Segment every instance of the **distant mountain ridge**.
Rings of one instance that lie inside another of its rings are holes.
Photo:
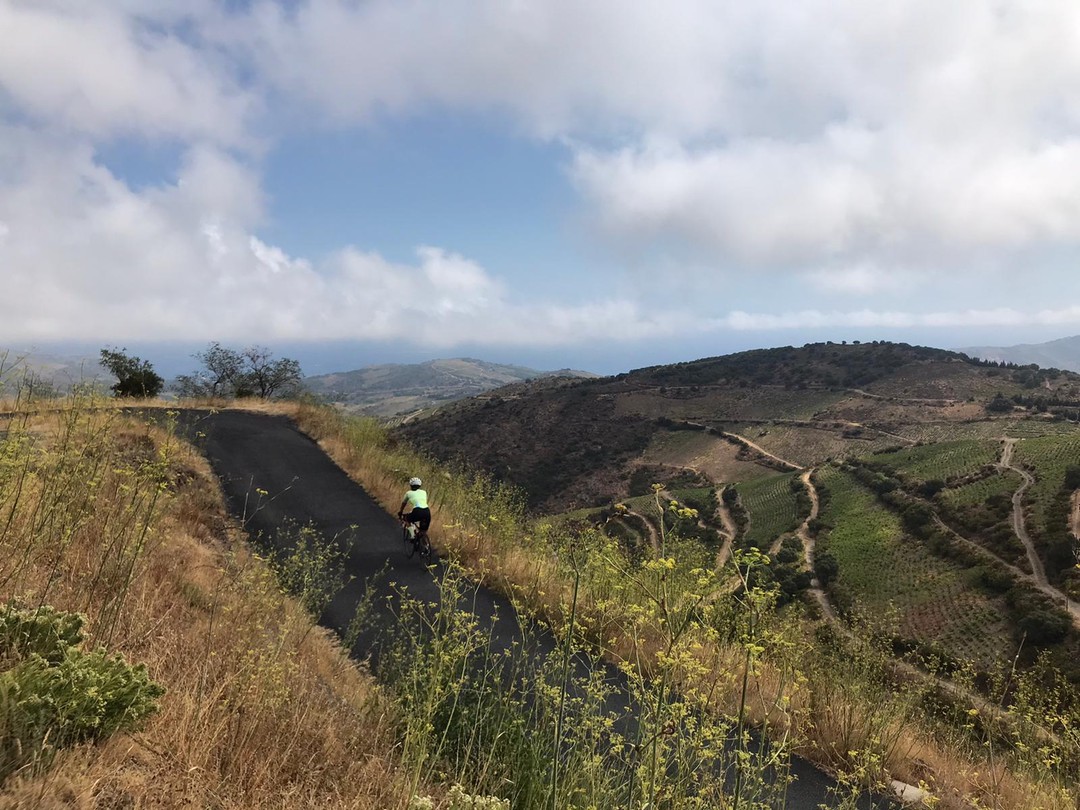
[[[595,374],[578,370],[541,371],[523,366],[493,363],[472,358],[451,358],[433,360],[415,364],[383,364],[347,371],[307,377],[304,382],[310,391],[352,411],[375,416],[388,417],[438,406],[454,400],[475,396],[502,386],[545,377],[592,378]]]
[[[116,379],[102,366],[96,357],[59,355],[36,352],[26,352],[0,348],[0,392],[10,392],[31,380],[37,385],[44,383],[59,394],[70,391],[74,385],[92,384],[108,386]]]
[[[1080,372],[1080,335],[1037,344],[1022,344],[1006,347],[972,347],[957,350],[970,356],[993,361],[1015,363],[1021,365],[1036,364],[1044,368],[1056,368]]]

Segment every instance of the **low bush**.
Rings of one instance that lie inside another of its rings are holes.
[[[143,665],[130,666],[120,655],[109,655],[103,647],[86,653],[77,646],[82,642],[82,617],[44,607],[38,610],[19,610],[9,604],[0,615],[0,655],[13,665],[0,674],[0,782],[22,768],[47,766],[56,750],[79,743],[102,739],[120,731],[130,730],[157,710],[157,701],[165,690],[150,679]]]

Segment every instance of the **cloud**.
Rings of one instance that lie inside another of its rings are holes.
[[[808,272],[808,278],[815,287],[830,293],[864,296],[869,296],[887,292],[894,292],[902,290],[916,283],[917,276],[904,271],[891,269],[872,264],[861,264],[855,266],[836,268],[824,268]]]
[[[918,272],[946,265],[975,276],[989,254],[1006,263],[1021,254],[1080,243],[1080,186],[1071,181],[1080,167],[1080,5],[1063,0],[1035,4],[966,0],[945,4],[924,0],[882,7],[848,0],[766,0],[752,4],[686,0],[657,11],[654,3],[621,0],[521,2],[447,0],[434,6],[418,0],[323,1],[291,6],[263,1],[233,27],[228,46],[245,55],[262,82],[318,119],[345,126],[430,108],[500,114],[527,133],[568,143],[571,177],[594,209],[598,232],[618,246],[683,245],[724,273],[799,272],[821,279],[821,266],[906,266]]]
[[[895,134],[851,127],[831,128],[812,143],[743,142],[691,151],[680,146],[627,148],[617,152],[579,151],[571,170],[579,186],[600,212],[597,220],[612,238],[638,240],[675,236],[687,240],[719,259],[761,269],[813,267],[825,263],[906,263],[918,268],[944,258],[961,267],[973,256],[993,251],[1003,255],[1041,245],[1076,245],[1080,238],[1080,189],[1067,179],[1080,171],[1080,137],[1028,147],[987,151],[972,142],[937,146],[916,140],[903,144]]]
[[[0,331],[28,338],[279,338],[380,337],[440,344],[502,341],[522,344],[643,338],[718,328],[744,329],[841,324],[875,326],[1072,324],[1073,310],[942,308],[938,313],[887,312],[876,298],[923,284],[930,294],[957,278],[1005,278],[1004,268],[1023,262],[1026,279],[1048,279],[1075,263],[1080,228],[1080,5],[1065,1],[921,0],[884,6],[844,0],[681,1],[663,8],[645,0],[506,2],[499,0],[326,0],[219,3],[212,0],[122,0],[99,4],[64,0],[0,0],[0,261],[8,294],[0,302]],[[513,267],[487,268],[447,247],[421,247],[411,262],[393,263],[370,246],[328,245],[325,259],[298,257],[258,236],[274,206],[264,192],[258,156],[276,138],[315,128],[349,128],[435,110],[492,119],[520,134],[564,144],[568,175],[591,209],[590,223],[621,252],[685,262],[701,284],[800,274],[815,295],[863,295],[868,309],[835,312],[827,305],[782,315],[657,312],[629,295],[585,303],[521,302],[513,292]],[[96,158],[101,145],[126,137],[173,146],[184,154],[177,174],[136,191]]]
[[[91,146],[62,138],[45,144],[32,130],[0,127],[0,194],[0,267],[4,268],[5,295],[0,298],[0,342],[25,343],[62,338],[118,342],[141,340],[235,341],[380,340],[438,347],[472,344],[558,346],[594,342],[636,341],[712,332],[847,327],[878,328],[1080,325],[1080,306],[1028,311],[1013,308],[945,310],[926,313],[867,309],[844,311],[809,309],[777,314],[736,311],[721,316],[616,297],[577,304],[518,300],[511,284],[468,257],[439,246],[419,246],[412,262],[394,262],[374,251],[347,246],[316,262],[290,254],[253,234],[264,213],[259,178],[242,160],[208,146],[195,147],[185,154],[176,182],[134,190],[96,162]],[[880,279],[875,268],[856,268],[822,271],[817,281],[865,292]]]
[[[690,133],[713,128],[716,109],[724,104],[729,73],[740,57],[740,31],[749,21],[732,26],[733,18],[750,18],[755,15],[706,0],[692,0],[668,5],[661,14],[652,3],[609,0],[584,4],[567,0],[505,3],[498,0],[449,0],[436,4],[413,0],[379,0],[364,3],[324,0],[294,5],[262,2],[235,24],[227,38],[229,46],[240,49],[274,90],[327,119],[344,123],[367,122],[381,114],[407,112],[430,106],[481,111],[502,110],[542,137],[557,137],[567,133],[618,132],[630,125]]]
[[[0,184],[0,265],[4,270],[5,294],[0,300],[0,341],[23,343],[62,338],[119,342],[137,340],[397,340],[434,347],[468,343],[502,343],[528,346],[563,345],[589,339],[612,340],[674,334],[685,323],[678,313],[655,315],[628,301],[610,300],[570,306],[516,301],[509,286],[474,261],[438,246],[420,246],[412,263],[395,263],[372,251],[347,246],[317,263],[295,256],[253,235],[263,213],[259,179],[241,160],[209,147],[192,148],[185,156],[176,182],[135,191],[95,161],[89,145],[61,139],[46,147],[31,130],[0,127],[0,178],[16,178]]]
[[[870,178],[820,145],[788,145],[753,141],[694,153],[678,145],[621,149],[617,152],[578,151],[572,170],[577,183],[598,208],[601,225],[614,237],[641,240],[676,235],[736,261],[787,267],[798,261],[824,260],[846,253],[855,242],[876,230],[881,218],[879,192]]]
[[[0,113],[4,108],[4,96],[24,116],[45,126],[105,138],[123,135],[182,140],[197,139],[232,145],[254,141],[248,125],[261,104],[257,95],[245,88],[225,55],[183,35],[185,28],[197,30],[220,21],[212,3],[196,0],[184,9],[174,0],[157,3],[128,0],[118,3],[83,3],[66,0],[10,0],[0,5]]]
[[[1080,305],[1061,308],[1028,311],[1006,308],[922,312],[862,310],[848,311],[835,311],[807,310],[779,314],[736,311],[716,321],[715,326],[741,331],[836,328],[931,328],[1006,327],[1076,325],[1080,324]]]

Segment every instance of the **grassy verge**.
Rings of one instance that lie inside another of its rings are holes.
[[[84,644],[146,667],[149,677],[166,689],[155,712],[130,732],[101,737],[96,744],[64,744],[56,734],[41,733],[0,789],[0,807],[135,807],[139,806],[260,807],[406,807],[410,786],[396,758],[393,705],[292,600],[286,598],[267,565],[249,552],[225,517],[218,489],[204,460],[174,440],[166,428],[137,423],[89,398],[54,402],[47,414],[14,402],[0,425],[0,602],[44,615],[48,607],[85,617]],[[25,712],[27,694],[7,691],[0,698],[4,723]],[[79,697],[79,711],[90,712],[87,692]]]

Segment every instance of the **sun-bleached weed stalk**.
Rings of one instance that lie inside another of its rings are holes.
[[[574,635],[580,584],[580,568],[575,562],[574,567],[575,575],[571,603],[569,623],[564,633],[565,637],[563,648],[563,671],[561,684],[559,705],[555,727],[555,754],[552,765],[550,804],[552,810],[557,810],[558,786],[559,767],[562,753],[563,725],[565,717],[570,668],[571,653]]]

